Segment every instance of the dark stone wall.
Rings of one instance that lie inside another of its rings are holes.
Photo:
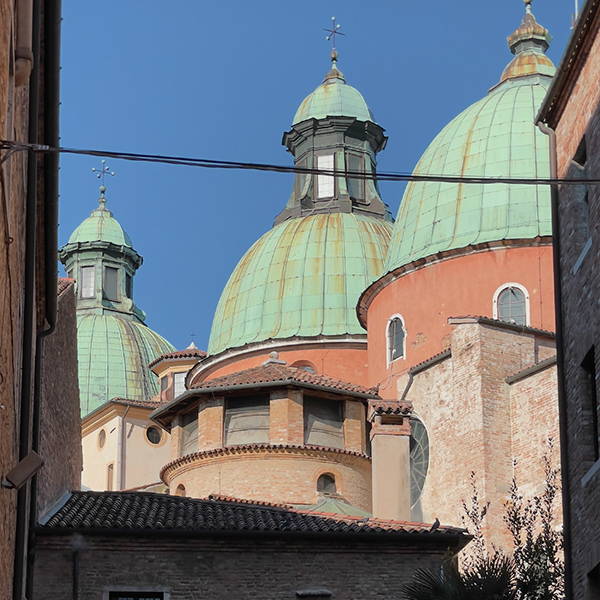
[[[77,340],[74,285],[71,283],[59,294],[56,330],[43,341],[41,418],[39,452],[45,463],[38,476],[38,515],[42,516],[70,490],[80,489],[82,464],[81,428],[77,363]]]

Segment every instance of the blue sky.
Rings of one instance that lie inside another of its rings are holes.
[[[496,84],[511,56],[505,38],[519,25],[525,10],[522,0],[406,2],[402,0],[308,0],[208,1],[105,0],[101,3],[77,0],[63,0],[61,111],[62,146],[290,165],[294,162],[280,142],[302,100],[320,84],[330,65],[325,29],[334,15],[346,36],[338,38],[339,66],[348,83],[361,92],[390,140],[379,157],[380,171],[410,172],[429,143],[447,123]],[[206,349],[213,315],[222,289],[241,256],[268,229],[289,198],[293,176],[288,174],[211,170],[106,159],[115,176],[106,180],[108,205],[145,261],[135,277],[135,303],[147,313],[147,324],[181,349],[188,345],[194,332],[197,346]],[[91,169],[100,166],[100,158],[64,155],[61,159],[59,243],[65,245],[71,232],[97,205],[99,183]],[[555,38],[548,54],[557,65],[569,36],[574,0],[535,0],[532,6],[536,18]],[[403,184],[381,183],[381,194],[395,216],[402,196]]]

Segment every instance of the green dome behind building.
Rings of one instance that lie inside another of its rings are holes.
[[[546,30],[536,23],[528,5],[522,25],[507,39],[515,57],[503,73],[500,84],[491,89],[488,95],[468,108],[445,127],[427,149],[414,170],[414,174],[495,178],[550,178],[548,138],[536,128],[535,119],[555,70],[545,53],[551,38]],[[496,241],[528,239],[551,235],[550,190],[548,186],[425,182],[410,182],[400,205],[385,268],[387,272],[438,253]]]
[[[59,252],[59,257],[65,266],[68,277],[76,278],[76,298],[78,363],[81,413],[83,417],[115,397],[144,401],[149,400],[158,393],[158,379],[147,366],[159,356],[176,350],[171,344],[144,324],[145,314],[133,302],[133,278],[143,259],[134,249],[130,238],[105,205],[104,187],[98,207],[71,235],[68,242]]]
[[[210,356],[227,349],[275,338],[362,335],[366,333],[358,321],[356,314],[356,304],[361,292],[381,274],[392,228],[390,222],[357,214],[334,213],[309,216],[287,220],[262,236],[250,249],[238,264],[223,291],[215,315],[208,350]]]

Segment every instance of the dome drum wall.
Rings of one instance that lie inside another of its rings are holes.
[[[361,310],[368,317],[368,341],[369,387],[388,382],[386,387],[380,386],[380,396],[395,400],[403,390],[396,390],[396,381],[412,367],[425,361],[447,348],[451,330],[448,319],[452,317],[479,316],[494,318],[494,295],[501,286],[516,282],[527,290],[529,297],[529,322],[531,327],[546,330],[554,330],[554,303],[552,249],[549,239],[537,245],[533,243],[472,251],[466,250],[453,258],[445,258],[405,272],[392,279],[371,296],[363,296]],[[401,314],[406,330],[406,355],[388,364],[387,332],[389,319],[396,314]]]
[[[279,359],[286,362],[290,366],[309,366],[319,373],[346,381],[357,382],[366,382],[368,377],[367,360],[367,338],[366,333],[362,336],[343,336],[336,340],[331,337],[321,339],[272,341],[262,344],[252,345],[238,351],[225,352],[212,361],[210,357],[200,362],[192,372],[190,385],[259,366],[269,359],[271,352],[276,351]]]
[[[371,460],[365,456],[339,453],[319,449],[286,447],[276,448],[259,448],[247,449],[228,447],[222,451],[199,453],[187,456],[167,465],[161,474],[162,478],[173,494],[179,485],[185,486],[187,496],[206,498],[212,494],[237,498],[298,505],[314,505],[318,501],[317,480],[324,473],[334,473],[337,491],[350,505],[371,513]]]

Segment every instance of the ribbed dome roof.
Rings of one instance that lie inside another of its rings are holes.
[[[110,211],[105,206],[106,199],[102,196],[99,200],[99,206],[91,214],[91,216],[84,220],[74,231],[69,239],[68,244],[99,241],[108,242],[121,246],[127,246],[132,248],[132,243],[130,238]]]
[[[329,116],[337,116],[354,117],[361,121],[370,121],[375,123],[374,117],[359,91],[347,84],[341,72],[334,67],[329,73],[322,84],[302,102],[295,115],[293,125],[312,118],[317,119],[322,119]]]
[[[523,22],[532,31],[528,34],[524,24],[508,40],[517,56],[503,75],[503,81],[484,98],[468,108],[446,126],[428,147],[414,170],[414,174],[472,177],[533,178],[550,178],[548,140],[535,126],[535,117],[547,91],[554,68],[540,49],[540,43],[546,46],[549,36],[541,37],[529,9]],[[493,241],[525,239],[551,235],[550,188],[545,186],[491,184],[469,184],[430,182],[410,182],[406,189],[396,221],[385,268],[386,273],[416,260],[445,251]],[[538,68],[540,56],[544,58],[542,66]]]
[[[222,293],[214,318],[208,349],[209,355],[215,355],[226,349],[275,338],[282,338],[327,335],[366,334],[357,319],[355,308],[360,293],[381,274],[391,232],[391,225],[383,220],[354,213],[333,213],[307,216],[288,220],[275,227],[260,238],[239,262]]]
[[[148,367],[149,363],[163,354],[172,352],[176,349],[161,336],[135,319],[128,319],[121,315],[105,314],[98,315],[92,314],[78,316],[77,331],[80,395],[82,414],[84,416],[114,397],[119,397],[134,400],[148,400],[158,393],[158,380]]]

